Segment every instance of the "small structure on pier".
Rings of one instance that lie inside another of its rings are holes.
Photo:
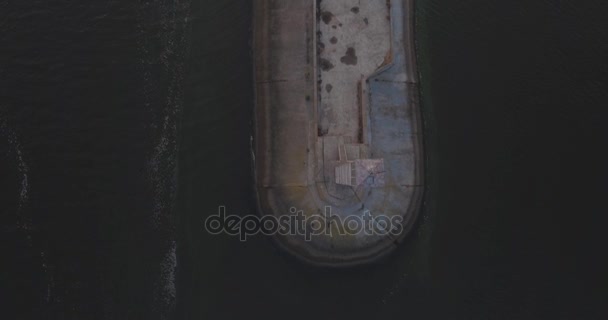
[[[355,187],[365,184],[371,187],[383,187],[385,184],[385,174],[384,159],[357,159],[349,160],[346,151],[346,146],[341,145],[339,149],[340,159],[339,163],[335,166],[335,178],[336,184]]]

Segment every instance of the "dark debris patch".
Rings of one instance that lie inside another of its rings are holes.
[[[326,24],[329,24],[332,20],[334,17],[333,13],[326,11],[325,11],[321,13],[321,17],[322,21]]]
[[[355,49],[351,47],[349,47],[346,52],[345,54],[340,60],[343,64],[350,65],[357,65],[358,60]]]
[[[334,66],[329,60],[321,58],[320,61],[320,66],[323,71],[327,71],[333,69],[334,67]]]

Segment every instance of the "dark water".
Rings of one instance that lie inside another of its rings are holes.
[[[2,156],[2,243],[4,247],[2,260],[3,308],[20,315],[15,318],[88,319],[100,318],[111,319],[161,318],[171,314],[175,302],[174,283],[176,226],[173,206],[176,193],[177,123],[181,112],[185,55],[187,50],[189,4],[171,1],[152,1],[145,3],[114,1],[45,1],[2,1],[0,10],[1,62],[0,109]]]
[[[608,1],[546,1],[418,0],[417,35],[425,125],[429,187],[423,215],[416,231],[394,256],[374,267],[336,271],[312,269],[291,261],[261,236],[244,243],[232,238],[211,236],[203,232],[203,219],[225,204],[229,213],[254,213],[249,147],[253,101],[250,47],[251,1],[229,0],[86,1],[0,1],[0,250],[0,306],[9,319],[218,319],[242,317],[346,319],[605,319],[608,299],[602,217],[608,210],[605,200],[608,189],[605,118],[608,101]]]

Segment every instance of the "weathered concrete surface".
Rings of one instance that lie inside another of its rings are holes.
[[[323,0],[319,2],[308,0],[255,0],[254,37],[256,104],[254,151],[257,196],[261,213],[275,216],[290,215],[293,207],[309,216],[323,212],[326,207],[331,207],[332,213],[343,217],[360,216],[369,211],[372,215],[403,216],[402,233],[396,236],[367,235],[363,234],[338,235],[334,225],[326,225],[333,235],[318,235],[307,241],[301,236],[275,236],[279,245],[299,258],[317,265],[344,266],[371,262],[393,250],[398,242],[410,231],[420,208],[423,189],[423,161],[413,42],[413,0],[374,1],[342,0]],[[354,188],[336,184],[333,174],[340,159],[338,149],[341,145],[350,159],[384,158],[386,183],[380,188],[364,184]]]
[[[319,92],[320,97],[319,120],[319,132],[324,135],[339,136],[351,136],[354,140],[358,138],[361,124],[359,120],[360,106],[359,84],[386,63],[391,48],[389,36],[390,32],[389,7],[386,1],[364,1],[352,0],[334,1],[326,0],[320,2],[320,19],[318,23],[319,37],[319,58],[321,85]]]

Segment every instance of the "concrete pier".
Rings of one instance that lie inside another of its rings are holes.
[[[323,226],[324,232],[306,239],[305,235],[276,235],[275,240],[280,246],[300,259],[316,265],[331,266],[348,266],[371,262],[391,252],[411,229],[419,212],[424,188],[422,135],[413,39],[413,0],[380,0],[368,1],[346,0],[255,0],[254,5],[254,45],[256,101],[254,146],[256,187],[259,209],[262,215],[286,216],[300,210],[305,216],[324,215],[329,211],[340,218],[371,216],[400,217],[399,233],[375,234],[364,232],[349,233],[330,223]]]

